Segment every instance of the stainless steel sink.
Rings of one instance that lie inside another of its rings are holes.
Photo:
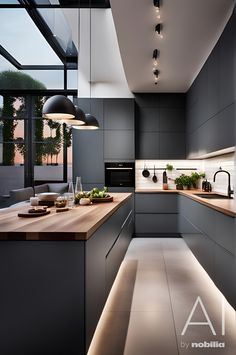
[[[218,194],[207,194],[195,193],[194,195],[202,198],[209,199],[233,199],[226,196]]]

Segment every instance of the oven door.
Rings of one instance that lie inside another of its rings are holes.
[[[134,171],[134,167],[106,167],[105,174],[105,185],[108,187],[134,187],[135,183]]]

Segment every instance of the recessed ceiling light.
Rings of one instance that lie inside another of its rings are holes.
[[[153,52],[153,57],[152,55],[153,61],[153,65],[155,66],[159,65],[158,64],[157,58],[159,57],[159,53],[158,49],[154,49]]]

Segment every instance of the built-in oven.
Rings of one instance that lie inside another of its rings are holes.
[[[106,162],[105,165],[105,186],[110,187],[134,187],[135,185],[135,163],[133,162]]]

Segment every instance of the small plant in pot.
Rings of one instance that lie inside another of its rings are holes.
[[[177,178],[176,178],[174,182],[175,182],[177,190],[178,189],[185,189],[185,190],[190,188],[192,184],[192,181],[190,176],[183,174],[182,174]]]
[[[176,189],[179,190],[183,190],[182,180],[181,177],[177,177],[174,181],[175,185],[176,185]]]
[[[172,172],[174,168],[173,165],[169,164],[166,164],[166,169],[168,172]]]
[[[191,177],[192,183],[192,187],[196,189],[198,187],[197,184],[198,186],[198,182],[201,178],[205,178],[205,173],[202,173],[192,172]]]

